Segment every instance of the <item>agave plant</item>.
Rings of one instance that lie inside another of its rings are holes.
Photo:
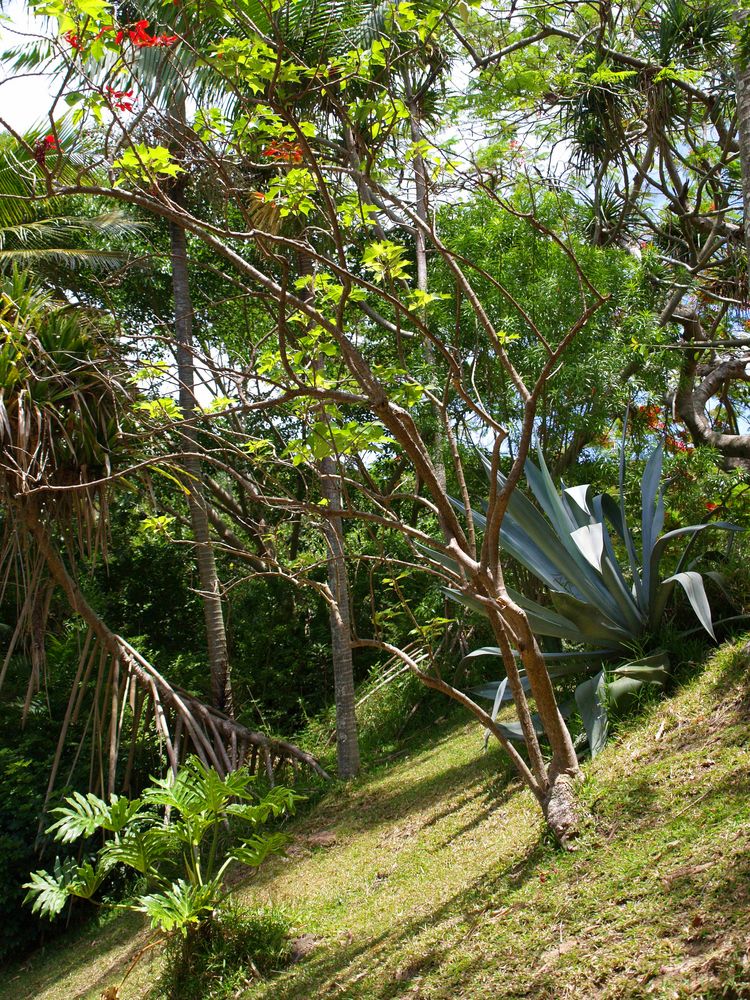
[[[626,519],[624,489],[625,467],[623,434],[619,475],[619,503],[606,494],[591,497],[590,485],[556,489],[540,451],[538,466],[528,460],[525,469],[527,483],[543,514],[519,488],[512,493],[500,534],[500,545],[546,586],[553,608],[546,607],[518,593],[509,593],[526,612],[534,633],[594,649],[545,653],[552,680],[584,672],[595,673],[576,688],[575,702],[562,707],[564,715],[577,707],[582,716],[592,753],[599,751],[607,736],[607,707],[638,696],[646,684],[663,687],[668,678],[668,655],[663,651],[619,665],[608,680],[600,662],[631,657],[634,649],[647,647],[660,630],[667,604],[678,584],[684,591],[702,627],[715,639],[711,613],[702,576],[688,562],[693,539],[705,529],[740,530],[729,522],[709,522],[679,528],[662,534],[664,523],[664,488],[661,483],[663,447],[660,442],[648,458],[641,481],[641,536],[639,548]],[[509,697],[507,678],[475,688],[473,694],[494,700],[493,717]],[[661,579],[660,562],[670,541],[689,538],[673,574]],[[496,647],[483,647],[468,656],[501,656]],[[621,565],[615,548],[618,537],[627,559],[627,570]],[[470,599],[455,591],[447,591],[454,600],[472,607]],[[519,739],[520,729],[513,725],[505,727],[509,736]],[[474,520],[483,528],[486,519],[477,512]]]

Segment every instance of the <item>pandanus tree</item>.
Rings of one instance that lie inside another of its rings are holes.
[[[51,588],[58,587],[89,629],[64,717],[49,782],[49,794],[54,786],[66,736],[82,710],[91,711],[94,746],[100,748],[96,786],[109,792],[129,780],[140,722],[151,714],[173,771],[190,747],[204,763],[224,773],[246,760],[272,774],[275,764],[290,760],[319,769],[312,758],[291,746],[246,729],[192,696],[173,687],[143,656],[104,622],[87,599],[80,577],[80,564],[92,559],[106,547],[108,497],[112,484],[136,455],[138,435],[134,394],[123,355],[101,326],[103,318],[37,289],[30,276],[14,271],[0,285],[0,501],[2,505],[3,540],[0,558],[5,591],[16,590],[19,607],[16,628],[3,663],[2,680],[13,652],[24,634],[41,635],[42,643],[33,643],[27,705],[40,684],[46,614]]]

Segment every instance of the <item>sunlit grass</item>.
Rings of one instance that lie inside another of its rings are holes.
[[[291,913],[305,958],[245,993],[248,1000],[308,1000],[319,997],[364,998],[581,998],[742,996],[750,895],[750,664],[740,642],[716,652],[706,669],[669,699],[646,707],[639,718],[622,724],[608,749],[587,768],[581,795],[592,817],[574,854],[560,852],[547,838],[533,800],[509,774],[499,748],[483,753],[477,727],[438,721],[402,755],[348,787],[337,786],[293,826],[294,840],[287,859],[276,859],[237,892],[243,901],[274,902]],[[112,923],[96,934],[32,957],[25,970],[14,970],[0,987],[0,1000],[93,998],[122,975],[125,957],[141,945],[131,925]],[[127,983],[122,998],[145,996],[150,974],[145,962]]]

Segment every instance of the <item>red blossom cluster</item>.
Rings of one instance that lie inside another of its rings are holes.
[[[648,429],[655,432],[662,432],[666,430],[666,424],[662,418],[662,408],[656,404],[642,405],[637,408],[638,416],[645,424]],[[686,431],[678,431],[673,435],[667,434],[664,439],[666,451],[686,453],[694,450],[687,442],[688,436]]]
[[[116,110],[133,112],[133,90],[123,91],[119,91],[108,85],[106,89],[109,101]]]
[[[54,151],[59,151],[60,147],[55,135],[50,133],[38,141],[35,145],[32,154],[35,160],[40,166],[44,165],[48,153]]]
[[[147,30],[149,24],[149,20],[141,20],[136,22],[135,26],[125,31],[121,29],[116,34],[115,41],[119,45],[127,38],[137,47],[163,47],[171,45],[178,41],[178,35],[168,35],[164,34],[157,36],[150,35]]]
[[[680,435],[676,436],[665,436],[665,446],[668,451],[688,453],[695,450],[685,442],[682,438],[684,432],[680,432]]]
[[[716,502],[706,501],[704,506],[707,511],[712,512],[717,509],[719,505]]]
[[[298,145],[287,141],[275,140],[263,151],[262,156],[279,161],[283,161],[291,163],[300,163],[303,158],[302,148]]]
[[[81,50],[83,47],[83,43],[81,39],[75,31],[70,30],[64,33],[63,37],[68,44],[75,50]]]
[[[664,430],[664,422],[660,419],[661,413],[661,409],[659,405],[653,404],[649,405],[638,406],[638,411],[640,416],[645,422],[648,427],[653,430]]]
[[[149,20],[140,20],[133,26],[127,29],[116,30],[115,39],[116,45],[122,45],[124,41],[128,40],[137,47],[164,47],[172,45],[178,41],[178,36],[163,34],[157,36],[149,34],[147,30],[149,25]],[[64,34],[64,38],[73,49],[80,51],[85,47],[85,42],[75,31],[71,30]],[[113,25],[104,26],[94,37],[95,41],[104,35],[115,30]]]

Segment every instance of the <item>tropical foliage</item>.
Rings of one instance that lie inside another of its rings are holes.
[[[8,76],[48,78],[53,96],[33,127],[7,112],[0,148],[0,630],[5,640],[0,683],[28,725],[44,727],[51,773],[34,808],[40,815],[61,794],[70,798],[53,830],[70,846],[107,831],[104,851],[32,878],[32,899],[45,913],[100,891],[121,862],[154,882],[136,904],[170,934],[202,920],[221,895],[222,864],[253,848],[221,843],[248,810],[291,805],[281,792],[245,800],[247,772],[272,784],[354,777],[360,766],[360,731],[390,699],[389,751],[439,694],[468,711],[499,743],[561,844],[580,830],[578,719],[595,753],[607,734],[606,708],[665,685],[671,670],[660,647],[677,593],[705,639],[715,634],[700,559],[720,527],[726,586],[739,613],[750,598],[744,534],[750,460],[747,323],[750,196],[750,65],[744,20],[715,2],[581,5],[425,0],[119,5],[100,0],[45,0],[28,8],[37,33],[2,58]],[[502,657],[505,679],[473,690],[486,650]],[[635,412],[617,451],[611,431],[627,405]],[[498,708],[512,697],[518,722],[498,722]],[[61,636],[69,638],[64,657],[46,656]],[[146,774],[171,774],[145,790]]]
[[[510,596],[524,609],[536,634],[595,649],[545,652],[553,680],[583,673],[596,673],[575,688],[575,702],[562,707],[567,716],[577,708],[583,720],[592,754],[599,752],[607,737],[607,706],[617,707],[634,698],[646,684],[663,689],[668,679],[669,656],[661,650],[616,667],[609,675],[595,666],[598,660],[611,660],[658,645],[667,604],[677,584],[681,585],[702,628],[716,639],[702,574],[688,562],[694,539],[707,528],[731,531],[740,530],[732,523],[707,520],[700,524],[681,527],[661,534],[664,526],[663,445],[660,441],[647,459],[641,481],[641,518],[640,547],[627,520],[625,492],[625,438],[623,433],[618,502],[606,493],[592,497],[589,484],[556,490],[540,450],[538,466],[527,460],[525,471],[527,483],[539,508],[519,489],[512,494],[500,533],[500,545],[543,584],[553,607],[547,607],[513,591]],[[475,689],[476,695],[493,699],[493,719],[503,701],[511,699],[507,678]],[[662,579],[660,566],[671,541],[688,538],[672,574]],[[503,655],[498,647],[486,647],[472,652],[467,658]],[[454,600],[481,610],[481,606],[455,591],[447,591]],[[504,727],[510,736],[524,739],[518,727]],[[475,523],[483,529],[487,519],[474,511]],[[619,561],[617,548],[627,561],[625,569]],[[721,575],[709,570],[709,575],[721,584]]]
[[[287,840],[281,832],[265,832],[262,827],[292,811],[300,796],[279,785],[261,794],[254,789],[254,777],[242,767],[223,778],[194,757],[185,761],[175,777],[153,780],[137,800],[115,795],[106,801],[90,793],[75,793],[51,813],[58,817],[48,830],[60,844],[88,840],[100,832],[110,837],[93,858],[82,863],[56,861],[52,871],[35,871],[26,887],[33,911],[51,919],[61,913],[71,897],[92,900],[114,867],[121,865],[143,876],[147,887],[128,906],[147,915],[155,929],[187,935],[191,928],[208,919],[227,894],[223,879],[232,863],[256,868],[269,856],[282,850]]]

